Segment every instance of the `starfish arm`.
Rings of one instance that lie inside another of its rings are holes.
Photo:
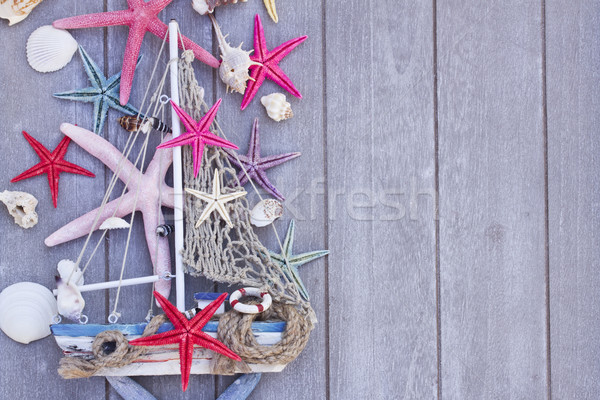
[[[306,301],[310,301],[310,297],[307,290],[300,277],[297,269],[293,265],[288,268],[285,264],[282,269],[284,273],[289,280],[294,283],[300,294]]]
[[[110,107],[128,115],[139,115],[143,118],[143,114],[140,113],[138,109],[133,106],[129,103],[122,105],[119,100],[115,97],[109,95],[105,95],[105,100],[109,105]]]
[[[279,254],[269,251],[269,255],[272,260],[277,263],[281,266],[284,267],[285,265],[285,260],[283,256]]]
[[[194,175],[195,179],[198,175],[202,160],[204,147],[205,147],[205,143],[197,137],[193,142],[192,145],[193,167]]]
[[[100,72],[100,68],[82,47],[78,45],[79,52],[83,62],[84,68],[89,79],[93,86],[98,89],[103,89],[106,85],[106,79],[104,75]]]
[[[257,61],[262,63],[266,57],[268,52],[262,24],[259,14],[255,15],[254,40],[254,53],[253,57],[260,58]]]
[[[70,162],[63,160],[60,161],[55,164],[60,168],[60,172],[65,172],[82,175],[89,177],[95,177],[95,174],[88,170]]]
[[[221,189],[220,191],[221,184],[219,175],[219,171],[216,167],[213,174],[212,187],[212,193],[213,197],[217,200],[220,198],[221,194]]]
[[[226,223],[230,228],[233,228],[233,224],[229,215],[222,201],[218,201],[214,203],[215,207],[214,207],[220,215],[221,217]]]
[[[253,177],[254,180],[269,193],[279,200],[284,202],[285,198],[278,190],[269,180],[264,170],[257,170]]]
[[[93,210],[74,220],[61,228],[46,238],[44,243],[50,247],[70,241],[86,235],[92,230],[97,230],[100,225],[108,218],[113,216],[121,218],[131,213],[133,206],[133,193],[126,193],[119,204],[120,199],[116,199],[106,204],[99,217],[97,224],[93,226],[94,222],[98,216],[99,208]]]
[[[109,106],[104,96],[99,96],[94,103],[94,128],[93,132],[97,134],[101,133],[108,112]]]
[[[56,28],[61,29],[74,29],[96,27],[100,27],[120,25],[129,25],[133,20],[133,16],[130,10],[120,10],[118,11],[106,12],[82,15],[61,19],[54,21],[52,25]]]
[[[100,90],[92,87],[82,89],[67,91],[53,94],[53,97],[69,100],[75,101],[90,102],[94,101],[95,99],[101,96]]]
[[[171,261],[169,244],[169,240],[164,238],[159,237],[156,233],[156,226],[164,224],[165,220],[158,199],[145,197],[147,198],[138,198],[139,206],[142,212],[146,242],[149,251],[154,273],[161,276],[171,272]],[[163,296],[168,298],[171,288],[171,280],[161,279],[155,283],[155,290]]]
[[[203,136],[203,140],[205,144],[213,146],[218,146],[233,149],[239,149],[236,145],[210,132],[204,135]]]
[[[236,192],[232,193],[224,194],[219,197],[219,199],[223,204],[244,196],[248,193],[244,191],[239,191],[241,192]]]
[[[146,25],[143,23],[133,23],[130,28],[124,55],[122,70],[120,90],[120,103],[123,105],[127,104],[130,96],[134,76],[138,57],[146,29]]]
[[[133,8],[137,6],[143,5],[144,4],[144,0],[127,0],[127,1],[129,8]]]
[[[305,36],[302,36],[297,38],[290,40],[282,44],[270,51],[268,57],[265,62],[269,61],[270,62],[278,63],[296,47],[303,42],[309,37]]]
[[[174,189],[171,187],[169,187],[165,184],[163,187],[161,195],[162,197],[162,201],[161,199],[162,206],[167,207],[173,209],[175,208],[174,199]]]
[[[195,228],[197,228],[201,226],[201,225],[208,217],[216,207],[217,202],[213,202],[205,208],[201,215],[196,223]]]
[[[236,156],[236,152],[231,149],[225,148],[224,150],[228,159],[229,159],[231,163],[235,165],[236,167],[241,168],[242,166],[240,162],[238,162],[238,157],[242,163],[243,161],[240,154]]]
[[[162,295],[155,290],[154,295],[157,301],[160,305],[168,318],[173,324],[176,328],[183,329],[187,330],[189,326],[189,322],[185,315],[181,312]]]
[[[222,293],[218,298],[214,300],[210,303],[203,309],[194,316],[190,321],[190,328],[192,329],[199,330],[204,327],[225,300],[227,297],[227,293]]]
[[[105,91],[108,95],[109,91],[112,96],[116,90],[120,85],[121,79],[121,71],[120,71],[108,79],[107,79],[104,86]],[[139,66],[140,62],[143,57],[144,56],[140,55],[137,60],[136,67]]]
[[[293,159],[298,157],[302,154],[298,152],[294,152],[292,153],[288,153],[284,154],[265,157],[260,159],[261,160],[257,163],[260,169],[269,169],[273,167],[281,164],[285,162]]]
[[[196,125],[197,130],[202,132],[205,131],[209,131],[210,126],[215,118],[221,103],[223,99],[218,99],[204,116],[200,120]]]
[[[212,202],[214,199],[212,195],[192,189],[188,188],[185,188],[185,191],[200,199],[205,201],[206,202]]]
[[[179,344],[180,362],[180,370],[181,374],[182,390],[186,391],[188,387],[191,370],[193,359],[194,342],[193,341],[189,334],[184,337],[182,337]]]
[[[289,263],[294,267],[297,267],[319,258],[320,258],[329,254],[329,250],[320,250],[318,251],[314,251],[305,253],[298,255],[294,255],[288,259]]]
[[[176,113],[181,121],[182,121],[187,131],[191,133],[196,133],[196,121],[180,107],[171,100],[171,104],[172,108],[176,111]]]
[[[189,49],[193,51],[195,57],[202,62],[214,68],[219,68],[220,62],[214,56],[191,40],[181,34],[179,42],[179,47],[182,49]],[[157,18],[148,25],[148,31],[162,39],[164,39],[168,31],[168,26]]]
[[[166,149],[157,149],[153,158],[146,169],[145,175],[154,177],[155,185],[159,185],[162,181],[163,182],[167,172],[170,167],[172,163],[173,157],[173,151]],[[170,134],[165,137],[165,140],[170,140],[171,136]]]
[[[173,139],[167,140],[156,147],[159,149],[170,148],[190,144],[194,142],[197,136],[193,133],[185,133]]]
[[[258,117],[254,119],[251,134],[248,151],[247,156],[250,160],[255,161],[260,158],[260,154],[261,150],[260,146],[259,123]]]
[[[292,82],[283,71],[280,67],[276,65],[272,65],[268,70],[266,74],[267,78],[273,81],[293,95],[298,98],[302,98],[302,96],[298,90],[295,87]]]
[[[194,343],[225,356],[236,361],[241,361],[240,357],[221,342],[215,339],[203,332],[199,332],[191,335],[193,338]]]
[[[12,179],[11,180],[12,184],[13,183],[36,176],[46,173],[46,172],[48,168],[48,164],[36,164],[36,165],[30,168]]]
[[[289,224],[285,239],[284,239],[282,256],[289,258],[292,254],[292,249],[294,240],[295,232],[295,221],[296,220],[292,219]]]
[[[160,346],[178,343],[180,340],[180,336],[182,333],[182,329],[175,329],[170,331],[169,331],[145,337],[143,337],[129,341],[129,344],[135,346]]]
[[[89,153],[98,159],[115,173],[119,164],[121,164],[121,169],[119,177],[125,184],[130,181],[135,183],[135,180],[140,173],[129,160],[123,158],[122,153],[106,140],[99,136],[83,128],[73,125],[67,123],[63,123],[60,128],[63,133],[77,143],[81,147]]]
[[[49,161],[51,154],[42,144],[26,132],[22,130],[22,133],[27,141],[31,146],[38,156],[42,161]]]
[[[266,77],[266,67],[262,66],[254,65],[250,67],[251,73],[250,75],[252,79],[249,80],[244,95],[241,105],[241,110],[244,110],[254,98]],[[252,61],[256,61],[255,59],[251,57]]]

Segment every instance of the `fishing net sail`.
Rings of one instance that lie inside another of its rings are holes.
[[[294,283],[288,280],[279,266],[272,261],[267,250],[259,240],[250,223],[250,212],[247,198],[241,197],[225,204],[234,227],[229,227],[215,211],[197,229],[195,226],[206,204],[194,196],[186,196],[184,209],[185,221],[185,238],[183,256],[185,271],[193,276],[202,276],[217,282],[238,285],[256,287],[269,292],[275,301],[296,305],[304,315],[314,321],[314,313],[309,303],[302,298]],[[221,148],[209,146],[205,148],[199,174],[194,178],[192,153],[190,147],[186,146],[183,153],[184,187],[211,193],[214,171],[218,169],[224,194],[242,190],[235,170]],[[203,98],[204,89],[197,83],[191,63],[193,59],[191,52],[185,51],[179,64],[180,106],[190,114],[195,120],[199,120],[207,111],[208,107]],[[211,129],[214,133],[223,137],[223,133],[215,121]]]

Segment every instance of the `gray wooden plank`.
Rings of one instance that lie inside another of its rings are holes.
[[[326,248],[324,231],[326,202],[322,194],[315,193],[313,202],[311,195],[315,183],[322,193],[324,184],[323,118],[323,90],[320,80],[323,65],[321,21],[320,15],[321,5],[319,1],[312,0],[299,7],[278,3],[279,24],[275,24],[268,15],[262,1],[251,2],[217,8],[215,14],[224,34],[230,33],[227,39],[234,47],[244,42],[244,50],[253,49],[254,16],[259,13],[264,29],[268,48],[272,49],[288,40],[307,34],[308,39],[291,52],[280,64],[282,68],[302,94],[303,99],[297,99],[271,81],[265,82],[252,102],[244,111],[240,110],[242,95],[236,93],[227,95],[225,86],[217,76],[215,98],[224,98],[218,118],[230,140],[238,145],[242,154],[246,153],[253,120],[258,116],[260,125],[261,151],[264,156],[297,151],[302,153],[301,157],[267,171],[270,181],[286,196],[284,216],[275,223],[281,239],[284,239],[289,221],[294,218],[297,224],[294,248],[295,253]],[[277,399],[325,398],[327,389],[326,342],[326,281],[325,258],[300,267],[300,274],[310,293],[312,305],[319,321],[312,333],[309,343],[300,356],[281,373],[264,375],[250,398],[257,399]],[[276,92],[284,93],[292,106],[294,117],[286,121],[276,122],[270,119],[260,101],[261,97]],[[254,228],[261,240],[268,249],[279,252],[275,235],[270,227]],[[220,377],[218,388],[220,394],[234,379],[230,377]],[[248,198],[251,206],[260,200],[247,183]],[[261,191],[261,196],[270,197],[267,193]],[[219,287],[230,292],[231,288]],[[311,382],[307,386],[301,382]]]
[[[214,377],[203,375],[191,375],[188,389],[185,393],[181,391],[181,375],[170,376],[140,377],[135,379],[157,398],[170,398],[174,399],[185,398],[210,399],[214,398]],[[178,19],[182,33],[210,51],[212,44],[210,25],[206,22],[199,24],[200,18],[188,2],[173,2],[159,16],[167,24],[171,18]],[[159,54],[162,40],[148,33],[142,45],[141,53],[143,58],[135,74],[131,101],[136,107],[140,107],[156,59]],[[129,251],[126,271],[126,275],[130,277],[151,273],[152,266],[144,235],[142,219],[138,212],[134,222],[133,237],[136,238]],[[144,285],[136,287],[124,288],[119,308],[123,315],[123,322],[141,321],[146,317],[151,299],[151,286]],[[123,55],[128,29],[123,27],[108,28],[107,45],[109,52],[109,71],[114,72],[121,70]],[[109,238],[110,248],[110,279],[117,279],[120,273],[126,237],[124,232],[117,232]],[[113,111],[108,127],[109,140],[121,150],[124,146],[128,135],[115,120],[121,115]],[[194,64],[198,80],[206,84],[207,93],[212,91],[212,68],[197,61]],[[192,307],[193,292],[211,287],[205,280],[186,278],[187,307]],[[169,59],[167,43],[165,52],[161,59],[150,95],[152,95]],[[146,160],[146,166],[154,154],[154,149],[160,142],[160,137],[156,136],[150,139]],[[109,10],[121,9],[127,5],[122,0],[112,0],[108,2]],[[172,210],[164,208],[163,212],[168,222],[173,223]],[[116,291],[110,290],[110,311],[113,307]],[[175,281],[173,281],[170,301],[175,302]],[[173,237],[169,237],[171,252],[174,257]],[[120,398],[111,388],[109,398]],[[170,106],[166,111],[166,121],[170,121]],[[172,185],[171,173],[169,170],[167,182]],[[168,81],[165,94],[170,95]],[[155,315],[161,312],[154,305]],[[172,262],[173,273],[175,266]]]
[[[57,209],[53,208],[47,178],[43,176],[9,184],[9,180],[40,160],[22,136],[21,130],[25,130],[51,151],[64,137],[58,128],[63,121],[91,126],[93,105],[54,99],[51,93],[89,86],[89,82],[77,53],[67,68],[54,73],[42,74],[31,69],[27,63],[25,49],[27,38],[37,28],[64,16],[101,10],[102,5],[92,2],[81,4],[66,1],[41,3],[26,20],[7,28],[5,19],[0,22],[3,40],[3,60],[0,64],[0,92],[3,98],[0,113],[3,134],[9,144],[0,147],[0,153],[5,164],[2,175],[2,189],[25,191],[34,194],[39,201],[38,208],[39,224],[27,232],[16,226],[5,211],[0,212],[2,245],[0,249],[0,274],[3,288],[15,282],[28,281],[39,283],[49,288],[55,288],[54,278],[57,262],[64,258],[77,259],[83,241],[76,241],[52,248],[46,247],[43,242],[45,237],[91,207],[93,203],[87,192],[104,192],[104,172],[102,165],[72,142],[65,158],[95,173],[95,179],[69,174],[61,174]],[[0,333],[0,344],[4,356],[1,361],[0,398],[53,398],[64,397],[79,398],[84,396],[95,399],[104,398],[105,386],[103,377],[86,380],[63,380],[56,372],[62,353],[51,336],[26,346],[16,343]],[[104,318],[104,293],[98,292],[85,295],[88,306],[84,311],[92,321]],[[74,36],[82,46],[91,51],[98,52],[98,61],[103,62],[102,41],[87,32],[73,32]],[[94,260],[86,276],[88,282],[103,281],[105,260],[102,247],[99,257]]]
[[[376,7],[367,7],[363,1],[347,1],[342,7],[334,2],[327,3],[325,17],[326,44],[327,142],[327,165],[329,214],[328,239],[332,255],[329,260],[330,368],[330,396],[334,399],[357,398],[434,398],[437,393],[437,363],[434,184],[433,65],[432,2],[379,2]]]
[[[547,390],[546,363],[544,161],[544,143],[542,101],[542,60],[541,3],[512,1],[479,3],[437,2],[439,164],[439,249],[441,284],[441,389],[444,398],[545,398]]]
[[[597,2],[579,2],[549,1],[546,6],[547,91],[548,127],[550,283],[551,371],[553,397],[559,399],[573,398],[584,399],[596,398],[600,390],[600,368],[597,361],[600,355],[597,339],[600,335],[598,293],[600,285],[597,269],[600,252],[597,245],[600,234],[600,216],[598,196],[600,160],[597,155],[600,145],[597,133],[600,111],[597,89],[600,80],[597,69],[600,51],[598,40],[598,18],[600,7]]]

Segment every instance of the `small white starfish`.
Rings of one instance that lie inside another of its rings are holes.
[[[221,188],[219,174],[218,170],[216,168],[215,170],[213,182],[212,194],[207,193],[185,187],[185,191],[202,200],[208,203],[206,208],[205,208],[195,226],[197,228],[203,223],[215,209],[225,221],[229,227],[233,227],[230,217],[225,207],[225,203],[246,195],[246,191],[242,191],[224,194],[221,194]]]

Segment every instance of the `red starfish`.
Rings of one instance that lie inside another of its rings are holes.
[[[67,161],[63,159],[66,153],[71,140],[70,138],[64,137],[52,153],[40,143],[26,132],[22,131],[23,135],[32,147],[39,157],[41,161],[35,165],[11,180],[12,183],[46,173],[47,175],[54,207],[57,207],[58,188],[60,173],[65,172],[83,175],[90,177],[96,177],[93,173],[81,167]]]
[[[210,132],[209,128],[215,117],[222,100],[220,98],[204,116],[201,120],[197,122],[182,109],[171,101],[172,106],[186,127],[187,132],[158,146],[157,148],[167,148],[191,144],[193,147],[193,160],[194,176],[197,176],[201,164],[203,152],[205,145],[217,146],[235,149],[239,149],[236,145]]]
[[[152,0],[147,3],[143,0],[126,0],[130,9],[108,12],[90,14],[61,19],[54,22],[53,27],[63,29],[69,29],[112,26],[117,25],[128,25],[130,29],[124,56],[120,92],[120,101],[123,106],[128,103],[136,65],[141,45],[146,31],[164,39],[168,31],[167,25],[160,21],[157,16],[172,0]],[[207,51],[184,36],[180,36],[179,45],[192,50],[199,60],[214,68],[219,68],[219,61]]]
[[[263,65],[254,65],[250,66],[251,74],[251,78],[246,89],[241,106],[242,110],[246,108],[251,101],[266,78],[272,80],[296,97],[302,98],[300,92],[296,89],[291,81],[285,74],[278,65],[281,60],[297,46],[308,38],[303,36],[293,39],[282,44],[271,51],[267,50],[266,39],[265,41],[264,32],[260,17],[256,14],[255,19],[254,42],[254,54],[250,57],[252,61],[258,62]]]
[[[170,331],[130,341],[129,344],[137,346],[158,346],[179,343],[180,362],[182,381],[182,390],[186,391],[189,381],[193,355],[194,343],[237,361],[241,361],[241,358],[222,343],[202,331],[203,328],[227,297],[227,293],[223,293],[215,300],[198,313],[190,320],[162,295],[155,291],[154,295],[169,319],[174,324],[174,329]]]

